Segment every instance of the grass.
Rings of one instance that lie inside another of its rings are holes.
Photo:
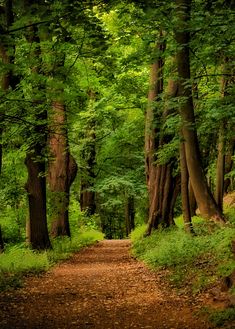
[[[234,307],[230,307],[230,308],[220,311],[217,311],[210,313],[209,318],[210,321],[212,322],[218,327],[228,324],[228,325],[233,321],[235,320],[235,309]]]
[[[176,227],[166,229],[162,229],[154,231],[151,236],[144,238],[144,233],[146,229],[145,224],[133,231],[131,235],[133,246],[132,252],[138,258],[142,260],[152,268],[155,269],[166,268],[170,270],[169,280],[178,288],[187,286],[193,294],[201,291],[221,278],[231,274],[235,269],[235,261],[231,249],[231,243],[235,236],[235,225],[229,224],[224,227],[219,227],[212,223],[205,222],[202,218],[196,216],[193,220],[194,228],[196,235],[192,236],[186,233],[183,229],[183,224],[182,217],[176,218]]]
[[[6,247],[5,252],[0,255],[0,290],[20,287],[22,284],[22,277],[27,274],[37,274],[48,270],[48,269],[59,261],[69,258],[73,253],[78,251],[84,247],[95,243],[95,242],[103,239],[103,234],[94,230],[81,230],[76,236],[71,239],[67,238],[58,238],[53,240],[52,243],[53,249],[48,251],[40,252],[33,251],[24,244],[20,244]]]

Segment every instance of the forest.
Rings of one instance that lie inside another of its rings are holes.
[[[169,268],[171,281],[176,287],[190,281],[190,289],[197,292],[223,281],[230,294],[229,315],[235,319],[234,303],[235,249],[235,168],[234,164],[235,136],[235,0],[177,0],[173,1],[151,0],[142,1],[122,0],[62,0],[0,0],[0,213],[0,288],[19,287],[22,275],[44,271],[83,247],[102,239],[119,240],[132,238],[132,254],[154,268]],[[198,273],[192,271],[198,266]]]

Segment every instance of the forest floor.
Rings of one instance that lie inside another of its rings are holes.
[[[162,272],[153,272],[146,268],[144,264],[132,258],[129,252],[130,244],[129,240],[106,240],[83,250],[65,262],[58,265],[45,274],[26,278],[24,287],[13,291],[6,291],[0,294],[0,329],[36,329],[40,328],[67,329],[74,328],[85,329],[119,329],[136,328],[161,329],[165,328],[172,329],[208,329],[213,327],[199,310],[204,306],[202,298],[180,293],[170,287],[166,281]]]

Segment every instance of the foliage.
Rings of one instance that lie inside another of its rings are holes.
[[[217,311],[211,313],[209,317],[210,321],[211,321],[218,327],[231,324],[230,323],[230,322],[235,320],[235,308],[233,307],[231,307],[225,310]]]
[[[194,225],[196,236],[192,236],[187,233],[181,228],[174,227],[167,229],[154,231],[152,235],[148,237],[143,237],[145,226],[139,227],[130,235],[133,242],[133,254],[137,257],[144,261],[152,268],[169,268],[171,272],[170,280],[178,285],[186,284],[191,286],[191,289],[196,292],[204,288],[219,278],[227,276],[232,273],[235,268],[235,263],[231,248],[231,243],[234,238],[235,230],[234,226],[218,227],[215,225],[209,225],[200,218],[196,218]]]

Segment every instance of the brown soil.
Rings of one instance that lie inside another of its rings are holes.
[[[27,278],[24,287],[15,291],[1,293],[0,298],[0,329],[6,329],[31,328],[35,329],[42,328],[65,329],[76,328],[117,329],[138,328],[161,329],[165,328],[172,329],[207,329],[212,328],[201,315],[195,315],[202,306],[200,302],[186,295],[179,295],[164,282],[160,273],[156,274],[147,269],[142,263],[133,259],[128,252],[131,243],[126,240],[113,240],[101,242],[94,246],[85,249],[66,262],[57,266],[49,272],[38,277]]]

